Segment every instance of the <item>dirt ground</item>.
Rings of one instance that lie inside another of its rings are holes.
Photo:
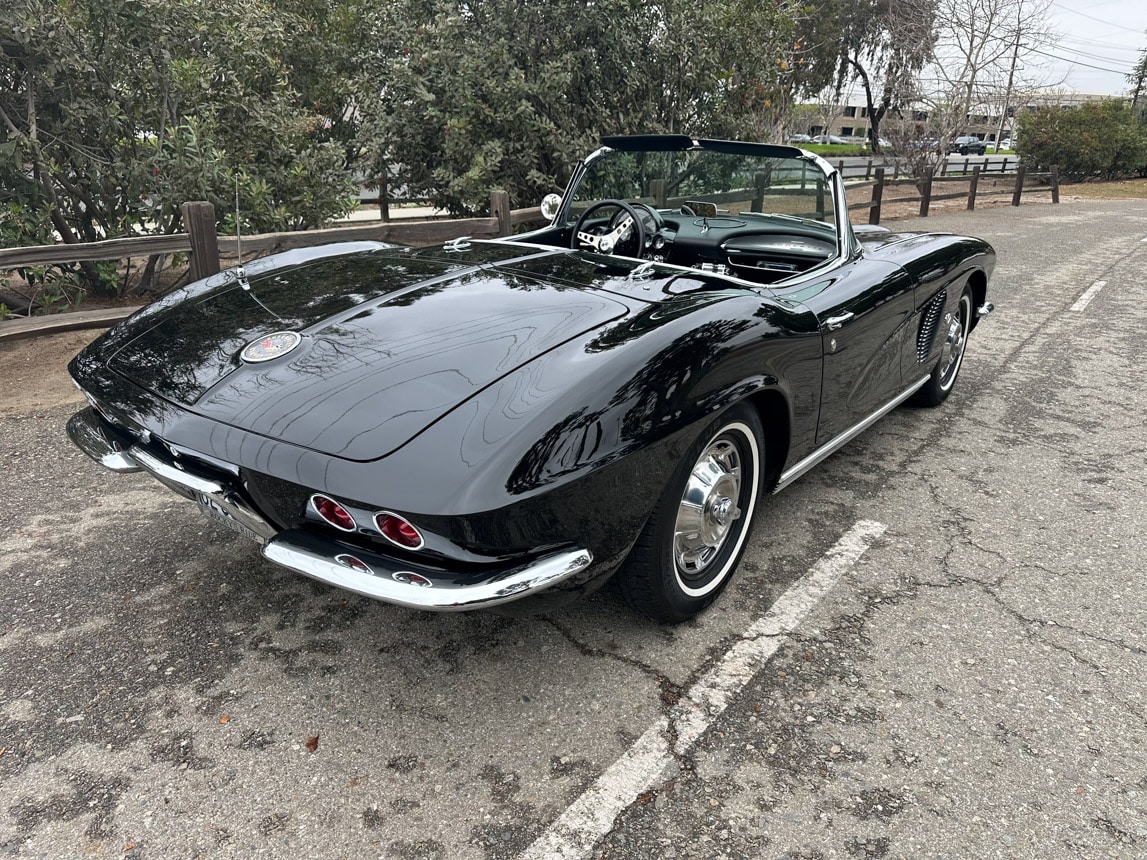
[[[83,402],[83,397],[71,381],[65,369],[73,356],[100,334],[101,330],[82,330],[36,337],[0,344],[0,418],[27,415],[48,410],[66,404]]]

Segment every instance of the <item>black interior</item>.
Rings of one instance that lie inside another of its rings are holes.
[[[631,204],[641,218],[644,247],[639,254],[634,254],[634,242],[625,242],[615,253],[692,268],[714,270],[759,283],[773,283],[810,269],[831,258],[836,253],[836,233],[832,224],[792,216],[749,212],[708,217],[694,213],[686,205],[679,209],[659,210],[644,204]],[[604,208],[582,222],[582,231],[600,234],[614,229],[627,215],[624,210]],[[572,224],[536,233],[531,240],[570,248],[573,241]]]

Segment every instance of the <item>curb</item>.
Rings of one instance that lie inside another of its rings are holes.
[[[77,330],[107,327],[126,318],[140,308],[128,307],[113,309],[69,312],[45,317],[36,317],[0,322],[0,343],[35,337],[40,335],[53,334]]]

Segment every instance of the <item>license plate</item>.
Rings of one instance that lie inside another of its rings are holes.
[[[206,494],[199,493],[196,500],[200,511],[208,518],[217,522],[221,523],[235,532],[256,542],[261,545],[265,544],[266,540],[247,526],[238,520],[221,504]]]

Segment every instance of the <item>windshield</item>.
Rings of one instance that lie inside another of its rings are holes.
[[[753,213],[784,215],[821,223],[828,227],[835,226],[834,200],[827,178],[815,163],[801,157],[777,157],[765,155],[723,152],[695,148],[669,151],[611,151],[590,163],[573,193],[568,216],[573,220],[593,202],[605,199],[620,199],[632,203],[643,203],[663,211],[680,211],[700,215],[724,215],[743,216]]]

